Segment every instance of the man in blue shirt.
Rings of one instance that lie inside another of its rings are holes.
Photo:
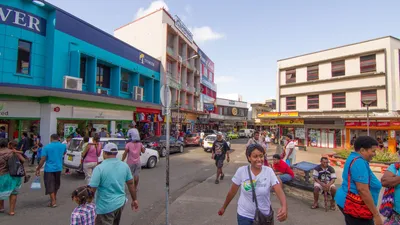
[[[3,126],[1,127],[0,128],[0,140],[2,138],[6,138],[6,136],[5,127]]]
[[[36,170],[36,176],[40,176],[40,170],[46,162],[44,172],[45,195],[49,194],[51,202],[50,201],[49,207],[56,207],[56,198],[57,192],[60,187],[61,172],[63,167],[63,157],[66,152],[66,145],[59,142],[59,136],[56,134],[52,134],[50,138],[51,138],[51,143],[46,146],[42,149],[41,156],[41,160]]]
[[[129,166],[116,157],[118,153],[118,148],[116,144],[112,143],[109,143],[104,146],[103,153],[104,161],[94,169],[89,186],[90,186],[95,193],[96,207],[96,212],[97,216],[95,222],[96,225],[106,225],[110,224],[115,225],[119,225],[123,208],[126,202],[125,183],[127,184],[132,199],[131,208],[137,210],[138,208],[138,203],[136,195],[136,190],[134,184],[132,175]]]

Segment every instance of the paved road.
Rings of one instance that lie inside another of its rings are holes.
[[[26,223],[33,224],[49,225],[68,224],[70,214],[76,205],[71,200],[71,192],[77,187],[85,184],[83,176],[75,173],[71,175],[62,175],[61,188],[58,195],[58,207],[54,209],[45,207],[49,200],[44,194],[44,190],[38,191],[30,190],[29,185],[24,185],[19,196],[17,201],[16,214],[13,218],[5,214],[0,214],[0,224],[22,224]],[[187,147],[184,153],[171,154],[170,167],[170,183],[171,201],[173,201],[187,190],[202,182],[215,173],[215,168],[213,162],[210,158],[210,153],[206,153],[200,147]],[[137,224],[152,224],[153,220],[165,210],[165,158],[162,158],[156,168],[150,169],[142,169],[138,195],[140,207],[140,211],[135,213],[129,210],[128,207],[124,210],[121,224],[132,224],[133,220]],[[244,143],[246,140],[236,140],[235,143]],[[8,208],[8,202],[6,202],[6,211]]]

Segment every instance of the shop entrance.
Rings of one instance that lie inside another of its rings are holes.
[[[338,148],[342,147],[342,130],[340,129],[309,129],[307,130],[308,136],[308,146],[326,148]]]
[[[10,140],[20,139],[22,135],[25,131],[28,135],[28,137],[30,137],[34,134],[39,134],[40,128],[40,119],[1,119],[0,122],[0,127],[4,128],[4,129],[6,133],[6,137]]]

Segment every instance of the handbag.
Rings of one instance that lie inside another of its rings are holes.
[[[253,182],[252,183],[252,178],[250,170],[250,166],[248,166],[249,180],[250,183],[252,188],[253,202],[255,202],[256,206],[256,210],[254,219],[253,224],[254,225],[274,225],[274,212],[271,206],[270,207],[270,211],[269,215],[265,215],[260,211],[258,207],[258,203]]]
[[[20,160],[16,154],[15,152],[8,160],[7,162],[8,164],[8,168],[10,176],[17,177],[21,177],[25,176],[25,170],[23,166],[23,165]]]
[[[351,184],[351,180],[350,171],[353,164],[359,157],[355,157],[357,158],[354,158],[349,166],[348,171],[348,191],[345,200],[343,211],[346,214],[351,216],[355,218],[365,219],[369,219],[369,220],[373,218],[373,214],[372,213],[364,202],[359,194],[354,194],[356,193],[351,192],[350,188]]]
[[[388,218],[392,217],[394,205],[394,201],[395,187],[387,187],[389,188],[385,188],[382,198],[382,200],[381,204],[379,208],[379,212],[384,216]],[[400,163],[395,163],[396,175],[397,176],[399,168],[400,168]]]

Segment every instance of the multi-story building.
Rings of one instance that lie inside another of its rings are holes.
[[[102,128],[107,128],[113,135],[119,129],[127,128],[134,118],[135,114],[150,116],[151,121],[144,120],[155,134],[160,133],[160,123],[158,119],[161,112],[160,99],[160,61],[129,45],[59,8],[44,1],[16,0],[14,1],[2,1],[0,8],[1,15],[0,30],[0,127],[4,127],[9,138],[19,138],[22,132],[39,133],[44,144],[48,143],[50,134],[57,133],[64,137],[79,128],[81,133],[87,135],[94,127],[98,131]]]
[[[201,88],[200,83],[201,78],[200,73],[200,63],[198,47],[194,41],[193,36],[189,30],[177,16],[173,17],[164,9],[162,8],[117,29],[113,32],[116,37],[131,45],[139,47],[161,61],[161,78],[164,84],[168,83],[171,88],[172,94],[172,102],[174,107],[179,109],[179,113],[172,113],[173,130],[176,122],[182,123],[182,129],[193,129],[199,114],[203,114],[203,110],[202,103],[200,99]]]
[[[369,127],[370,135],[376,138],[380,138],[386,142],[390,150],[396,150],[396,132],[400,130],[399,112],[400,108],[400,98],[399,59],[400,39],[389,36],[371,40],[284,59],[278,61],[278,94],[277,105],[279,114],[272,118],[271,115],[265,115],[261,120],[267,118],[271,119],[283,118],[295,121],[297,125],[283,125],[280,133],[291,132],[305,145],[321,147],[349,147],[351,138],[355,136],[366,135]],[[368,127],[367,120],[367,113],[369,113],[370,122]],[[367,103],[370,109],[367,111]]]
[[[276,108],[276,99],[268,99],[265,101],[265,105],[271,109],[271,110],[275,110]]]
[[[208,127],[210,129],[214,129],[224,131],[237,131],[247,126],[248,110],[247,102],[232,100],[227,99],[217,98],[216,103],[216,108],[215,113],[208,114],[210,119]]]
[[[250,117],[251,122],[249,124],[253,125],[254,123],[254,128],[259,130],[263,130],[267,129],[268,125],[264,126],[258,116],[259,115],[266,112],[270,112],[274,110],[275,106],[275,105],[271,103],[274,101],[270,101],[273,99],[269,100],[265,100],[267,101],[264,103],[254,103],[250,104],[251,108],[251,119]],[[267,103],[268,101],[268,105]]]

